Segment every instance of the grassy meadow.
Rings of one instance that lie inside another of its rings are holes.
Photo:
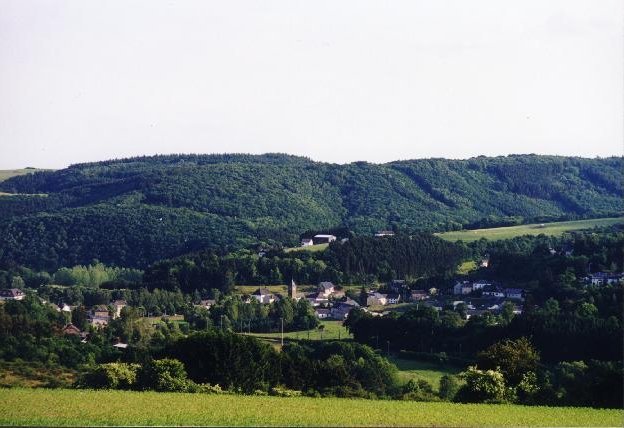
[[[351,339],[352,335],[348,331],[342,324],[342,321],[319,321],[323,327],[322,331],[319,329],[313,329],[308,331],[286,332],[284,334],[285,340],[338,340]],[[266,339],[272,341],[279,341],[281,338],[281,332],[276,332],[274,333],[251,333],[251,335],[262,339]]]
[[[438,390],[440,379],[445,375],[455,375],[462,371],[460,368],[448,365],[442,365],[434,363],[391,357],[388,359],[400,369],[398,374],[400,382],[407,383],[410,380],[425,380],[436,390]]]
[[[22,169],[2,170],[0,170],[0,182],[6,180],[15,176],[23,175],[33,173],[39,171],[45,171],[45,169],[27,168]]]
[[[0,389],[0,425],[73,426],[140,425],[275,426],[527,426],[621,426],[623,414],[622,410],[612,410],[581,408],[560,408],[473,404],[438,403],[301,397],[285,398],[262,396],[216,395],[172,393],[54,389]]]
[[[446,240],[453,242],[459,240],[467,242],[475,241],[484,238],[490,240],[510,239],[518,236],[543,234],[553,236],[558,236],[566,232],[602,227],[611,226],[617,224],[624,224],[624,217],[619,217],[615,218],[606,218],[559,222],[540,224],[531,224],[515,226],[483,229],[455,231],[440,233],[436,234]]]
[[[286,252],[307,251],[312,252],[324,251],[330,245],[327,243],[321,243],[323,244],[319,244],[302,247],[294,247],[285,249],[285,253]]]

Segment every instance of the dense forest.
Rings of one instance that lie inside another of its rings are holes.
[[[344,165],[321,163],[294,156],[269,154],[265,155],[189,155],[144,157],[74,165],[62,170],[39,172],[12,178],[0,183],[0,191],[20,195],[0,196],[0,261],[16,263],[50,271],[60,267],[91,263],[95,259],[110,265],[144,268],[155,261],[205,249],[218,249],[223,253],[252,245],[296,245],[301,232],[342,227],[360,234],[369,234],[379,229],[393,229],[408,232],[447,230],[515,222],[581,218],[620,214],[624,209],[624,158],[592,159],[528,155],[462,160],[429,159],[394,162],[380,165],[361,162]]]

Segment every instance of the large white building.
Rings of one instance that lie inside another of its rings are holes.
[[[313,240],[314,244],[326,243],[330,243],[336,241],[336,238],[337,239],[335,235],[323,234],[318,234],[314,236]]]

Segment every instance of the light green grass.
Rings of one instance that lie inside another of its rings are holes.
[[[398,312],[400,313],[409,311],[411,309],[416,308],[419,302],[402,302],[402,303],[383,305],[371,305],[366,308],[372,312]]]
[[[0,389],[0,425],[72,426],[149,425],[173,426],[177,425],[196,426],[439,426],[622,426],[623,411],[618,410],[571,408],[530,407],[511,405],[499,405],[409,402],[405,401],[382,401],[302,397],[284,398],[274,397],[141,392],[27,389]]]
[[[18,193],[12,193],[0,192],[0,197],[22,196],[30,196],[47,197],[48,195],[49,194],[40,193],[36,194]]]
[[[443,366],[438,364],[391,357],[390,361],[398,367],[399,371],[399,380],[404,383],[408,382],[410,380],[425,380],[436,390],[438,390],[440,378],[447,374],[451,375],[460,373],[461,369],[453,366]]]
[[[284,295],[287,295],[288,288],[287,285],[261,285],[263,286],[255,285],[238,285],[234,289],[240,294],[245,294],[250,295],[260,288],[267,288],[272,293],[276,293]]]
[[[323,244],[310,245],[312,246],[298,247],[287,248],[283,251],[288,252],[304,251],[315,252],[324,251],[330,245],[327,243],[321,243]]]
[[[510,239],[518,236],[543,234],[553,236],[559,236],[564,233],[579,230],[610,226],[617,224],[624,224],[624,217],[607,218],[560,222],[541,224],[532,224],[516,226],[484,229],[468,230],[447,232],[436,234],[446,240],[453,242],[459,240],[469,242],[478,240],[482,238],[493,240]]]
[[[352,335],[348,331],[342,324],[342,321],[319,321],[324,327],[322,332],[318,329],[308,330],[310,331],[286,332],[284,334],[284,338],[291,340],[335,340],[352,339]],[[275,333],[251,333],[251,335],[261,338],[273,341],[280,340],[282,335],[279,331]]]
[[[165,315],[161,316],[144,317],[145,321],[146,319],[150,325],[154,325],[158,324],[164,320],[165,320],[169,321],[173,323],[177,323],[184,322],[184,316],[182,315],[171,315],[163,316]]]
[[[466,261],[462,263],[458,266],[456,274],[460,275],[466,275],[473,271],[477,270],[477,265],[475,261],[473,260],[469,260],[471,261]]]
[[[46,171],[46,169],[24,168],[24,169],[2,170],[0,170],[0,182],[6,180],[15,176],[23,175],[33,173],[39,171]]]

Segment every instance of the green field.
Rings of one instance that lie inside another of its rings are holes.
[[[436,234],[446,240],[453,242],[459,240],[469,242],[478,240],[482,238],[490,240],[495,240],[508,239],[524,235],[537,235],[542,234],[554,236],[558,236],[566,232],[602,227],[611,226],[617,224],[624,224],[624,217],[607,218],[560,222],[541,224],[530,224],[517,226],[482,229],[455,231],[440,233]]]
[[[351,339],[352,335],[348,331],[343,325],[341,321],[319,321],[324,326],[323,330],[315,329],[307,331],[287,332],[284,333],[284,338],[292,340],[301,340],[305,339],[314,340],[334,340]],[[281,340],[281,333],[277,332],[273,333],[251,333],[251,335],[264,339],[267,339],[273,342]]]
[[[234,289],[240,294],[245,294],[250,295],[260,288],[264,288],[269,289],[271,293],[275,293],[285,295],[287,295],[288,289],[287,285],[261,285],[263,286],[257,285],[237,285]]]
[[[327,243],[321,243],[323,244],[319,244],[302,247],[297,247],[287,248],[284,250],[285,252],[302,251],[307,251],[314,252],[323,251],[330,245]]]
[[[47,171],[44,169],[28,168],[23,168],[25,169],[2,170],[0,170],[0,182],[8,179],[15,176],[23,175],[36,172],[39,171]]]
[[[622,426],[623,410],[606,410],[602,409],[530,407],[512,405],[498,405],[408,402],[404,401],[379,401],[332,398],[312,398],[304,397],[284,398],[260,396],[220,395],[143,392],[33,389],[0,389],[0,425],[70,426],[142,425],[277,426],[528,426]]]
[[[399,371],[399,379],[403,382],[407,382],[410,380],[425,380],[436,390],[438,389],[440,379],[447,374],[452,375],[457,374],[463,370],[452,366],[442,366],[438,364],[399,358],[390,357],[390,361],[398,367]]]

